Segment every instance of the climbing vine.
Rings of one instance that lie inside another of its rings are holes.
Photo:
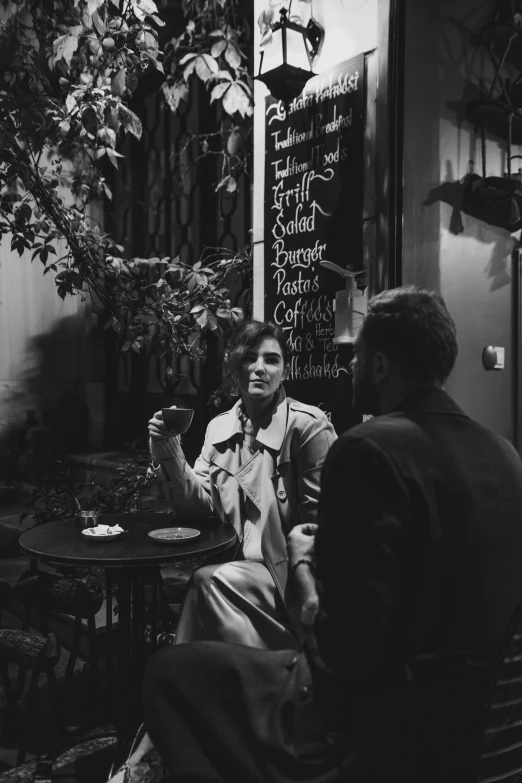
[[[198,129],[197,133],[190,134],[185,145],[187,149],[195,138],[203,155],[216,155],[220,161],[221,177],[215,185],[217,191],[222,187],[232,194],[238,188],[238,178],[242,173],[250,176],[251,156],[251,138],[253,106],[252,59],[250,49],[251,36],[248,19],[240,8],[243,4],[222,0],[184,0],[183,6],[188,21],[185,29],[180,36],[169,41],[165,48],[165,65],[166,77],[162,90],[167,104],[174,113],[182,101],[187,99],[192,82],[197,79],[205,85],[211,103],[219,106],[218,128],[213,130]]]

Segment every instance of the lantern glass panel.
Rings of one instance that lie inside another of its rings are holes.
[[[272,39],[270,43],[262,47],[263,58],[260,69],[260,74],[264,74],[268,71],[272,70],[283,64],[282,37],[281,30],[275,30],[272,35]]]
[[[302,34],[294,30],[288,29],[287,32],[287,60],[288,64],[302,69],[310,72],[310,64],[307,55],[306,44],[305,39]]]

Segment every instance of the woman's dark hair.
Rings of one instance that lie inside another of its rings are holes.
[[[262,338],[273,338],[279,343],[285,365],[290,363],[291,351],[283,331],[276,323],[252,320],[241,323],[231,334],[226,344],[223,362],[222,389],[229,392],[235,385],[235,376],[246,353]]]
[[[371,299],[368,304],[368,313],[364,321],[361,334],[367,350],[371,354],[380,351],[397,361],[407,376],[422,383],[441,385],[445,382],[454,366],[458,351],[455,324],[449,313],[442,297],[436,292],[414,286],[405,286],[380,293]]]

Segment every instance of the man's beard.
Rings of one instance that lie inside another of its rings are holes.
[[[355,411],[360,414],[374,416],[379,415],[380,411],[379,398],[376,390],[367,373],[365,372],[358,377],[354,376],[352,379],[352,404]]]

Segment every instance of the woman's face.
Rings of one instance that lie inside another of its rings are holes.
[[[237,381],[242,397],[261,400],[273,395],[277,390],[281,382],[286,376],[286,368],[281,348],[277,340],[269,337],[262,337],[244,355],[237,373]]]

